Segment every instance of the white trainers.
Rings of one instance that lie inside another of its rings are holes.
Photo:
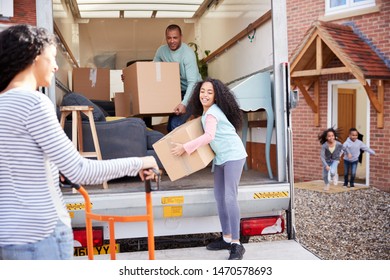
[[[324,187],[324,191],[329,191],[329,187],[330,189],[329,184],[326,184]]]
[[[337,186],[338,184],[338,178],[339,178],[338,174],[335,174],[334,178],[333,176],[333,185]]]

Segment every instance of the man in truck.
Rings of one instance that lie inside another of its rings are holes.
[[[169,132],[184,123],[190,116],[187,112],[186,108],[195,84],[201,80],[201,76],[198,68],[195,54],[192,48],[182,42],[182,32],[180,26],[173,24],[167,27],[165,32],[167,44],[160,46],[157,50],[153,61],[158,62],[179,62],[180,71],[181,93],[182,99],[181,103],[176,106],[173,111],[174,113],[169,116],[167,131]]]

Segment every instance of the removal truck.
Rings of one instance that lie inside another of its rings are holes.
[[[154,16],[148,18],[126,17],[126,10],[119,13],[115,18],[90,18],[79,16],[87,13],[81,4],[87,1],[78,1],[79,14],[69,12],[69,6],[59,3],[68,1],[53,1],[54,29],[61,39],[62,49],[58,56],[60,70],[56,75],[56,86],[49,93],[55,103],[65,90],[71,90],[71,73],[74,68],[83,67],[109,67],[113,74],[111,83],[120,85],[122,81],[118,77],[129,61],[139,61],[152,60],[156,49],[165,42],[165,27],[173,22],[183,28],[183,41],[197,47],[197,53],[200,64],[207,65],[208,75],[227,83],[235,94],[245,116],[243,129],[239,132],[248,150],[249,157],[240,183],[238,196],[241,214],[241,232],[243,241],[254,235],[287,233],[288,239],[295,239],[294,218],[294,199],[290,112],[294,105],[293,95],[290,96],[287,33],[286,0],[267,0],[249,1],[225,0],[221,1],[194,1],[202,3],[193,17],[184,19],[175,17],[159,19],[158,4]],[[221,231],[213,192],[212,163],[200,171],[173,182],[164,174],[159,191],[153,192],[154,231],[156,238],[219,232]],[[145,205],[143,183],[139,180],[128,182],[108,182],[108,190],[101,187],[88,188],[94,212],[102,214],[135,215],[145,213]],[[84,210],[84,200],[78,193],[63,191],[71,215],[74,228],[81,229],[85,227]],[[116,230],[116,240],[145,238],[148,234],[145,223],[117,223]],[[82,246],[74,251],[76,255],[85,254],[83,236],[75,231],[75,246]],[[108,240],[108,225],[97,221],[93,226],[102,231],[101,240]],[[125,49],[118,41],[130,39]],[[102,245],[97,242],[96,252],[103,252]],[[154,122],[163,121],[164,117],[155,117]],[[95,239],[99,239],[97,229]]]

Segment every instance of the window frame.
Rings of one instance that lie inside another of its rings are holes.
[[[328,15],[332,15],[340,13],[348,12],[376,6],[376,0],[366,0],[357,2],[353,2],[356,0],[346,0],[346,4],[334,7],[330,7],[331,3],[331,0],[325,0],[325,16]]]

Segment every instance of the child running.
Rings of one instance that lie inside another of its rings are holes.
[[[334,185],[337,185],[338,179],[337,169],[339,162],[341,156],[343,152],[343,146],[338,140],[338,132],[333,128],[329,128],[317,136],[319,140],[322,145],[320,155],[323,166],[323,174],[322,172],[324,183],[325,183],[324,190],[327,191],[329,190],[329,178],[328,180],[329,172],[332,181]]]
[[[214,163],[214,194],[217,204],[218,213],[222,230],[222,237],[214,241],[207,245],[207,250],[217,250],[230,249],[230,253],[229,260],[241,260],[245,252],[245,247],[239,242],[240,232],[240,213],[237,196],[238,196],[238,186],[247,154],[244,146],[236,131],[240,128],[242,121],[242,114],[238,104],[234,96],[227,87],[221,81],[214,79],[208,78],[204,81],[198,82],[195,87],[189,103],[189,110],[195,116],[202,115],[202,123],[205,133],[201,136],[193,140],[186,143],[173,143],[172,154],[176,156],[180,156],[184,153],[190,154],[200,147],[209,143],[215,154]]]
[[[350,186],[350,187],[354,187],[354,183],[356,174],[357,166],[360,153],[360,149],[371,154],[375,155],[375,152],[364,144],[361,140],[358,139],[358,130],[355,128],[351,128],[349,131],[349,136],[343,145],[344,152],[344,182],[343,186],[346,187],[348,186],[348,181],[350,182]],[[350,180],[348,180],[348,174],[351,169],[351,173]]]

